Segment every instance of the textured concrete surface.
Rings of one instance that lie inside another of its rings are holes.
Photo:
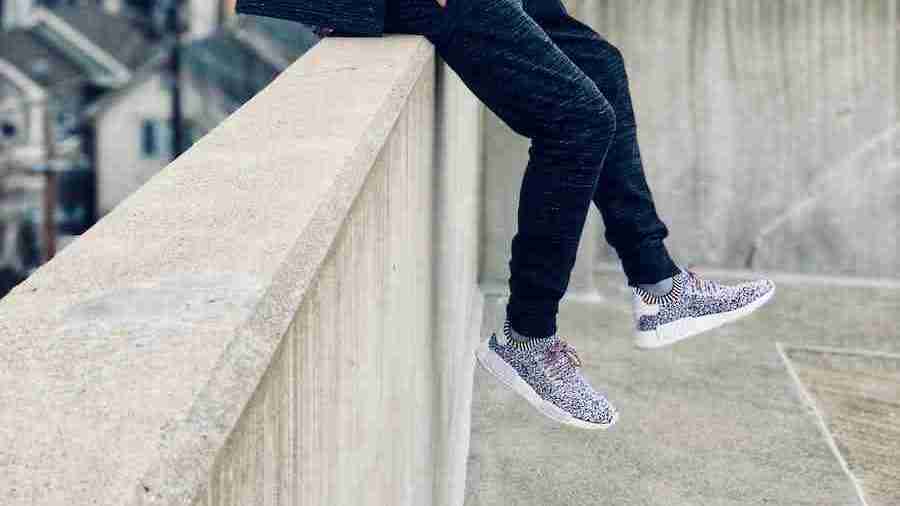
[[[666,244],[680,261],[730,268],[751,268],[813,273],[900,277],[900,256],[896,255],[900,223],[897,176],[896,128],[900,117],[898,75],[898,4],[895,0],[807,1],[735,0],[567,0],[568,11],[616,44],[623,52],[630,77],[642,151],[650,185],[662,217],[672,233]],[[493,246],[485,255],[485,277],[499,282],[508,278],[508,243],[515,230],[515,206],[529,141],[515,134],[494,115],[486,111],[486,184],[485,227]],[[593,242],[601,261],[617,260],[603,239],[602,219],[590,224],[582,242]],[[573,277],[575,287],[590,282],[590,277],[579,274]]]
[[[869,506],[888,506],[900,504],[900,355],[844,349],[799,347],[786,347],[784,354],[788,366],[792,371],[800,389],[822,420],[825,434],[834,444],[833,448],[859,486]]]
[[[640,139],[656,199],[672,234],[671,248],[685,261],[731,268],[749,268],[812,273],[900,277],[895,240],[900,214],[895,192],[897,151],[880,141],[898,122],[900,107],[898,32],[898,3],[894,0],[856,0],[852,1],[688,0],[673,2],[606,0],[582,0],[571,2],[578,16],[622,48],[633,84]],[[799,201],[814,200],[816,210],[791,222]],[[871,145],[880,144],[877,155]]]
[[[195,503],[205,505],[247,504],[324,505],[386,504],[443,505],[462,504],[469,437],[474,339],[481,324],[482,298],[476,283],[477,235],[477,184],[480,177],[477,160],[477,102],[447,67],[432,59],[421,75],[315,281],[282,342],[270,368],[213,469],[207,494]],[[447,170],[459,163],[468,170]]]
[[[572,298],[561,306],[560,330],[578,349],[588,376],[615,401],[623,416],[613,431],[600,433],[563,429],[542,416],[480,369],[476,369],[467,506],[620,504],[625,505],[734,505],[763,504],[847,506],[861,504],[857,490],[830,448],[814,413],[808,408],[776,349],[776,343],[862,349],[895,354],[900,350],[900,331],[894,318],[900,309],[900,284],[775,275],[779,292],[763,310],[737,323],[662,350],[640,351],[632,346],[630,313],[623,275],[606,265],[596,280],[603,302],[586,303]],[[482,336],[499,327],[506,299],[489,295]],[[896,475],[900,455],[880,455],[859,457],[877,468],[881,480]],[[702,269],[698,271],[726,279],[734,276]],[[896,428],[896,419],[882,418],[878,422]]]
[[[443,504],[462,496],[473,362],[466,335],[475,335],[482,311],[476,276],[478,155],[477,104],[437,63],[432,45],[423,37],[394,35],[386,38],[327,38],[199,142],[154,177],[0,301],[0,505],[17,505]]]
[[[438,437],[434,441],[436,456],[436,475],[434,505],[439,506],[460,506],[464,500],[466,467],[469,450],[473,371],[472,353],[478,342],[477,337],[483,313],[483,297],[478,286],[479,256],[482,246],[480,231],[483,177],[481,103],[450,68],[438,58],[435,74],[437,99],[434,124],[436,128],[434,191],[436,198],[432,200],[434,275],[438,295],[433,299],[435,344],[433,350],[436,416]]]

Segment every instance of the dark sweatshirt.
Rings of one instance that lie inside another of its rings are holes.
[[[320,37],[331,34],[349,36],[383,36],[384,24],[385,0],[236,0],[235,9],[237,13],[272,17],[300,22],[313,28]]]

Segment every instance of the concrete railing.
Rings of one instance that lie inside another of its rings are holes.
[[[327,38],[277,78],[274,82],[0,301],[0,503],[5,505],[378,504],[462,504],[468,440],[473,348],[480,326],[482,300],[477,285],[480,150],[479,102],[436,56],[430,42],[419,36],[394,35],[381,38]]]

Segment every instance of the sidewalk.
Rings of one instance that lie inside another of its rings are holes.
[[[558,427],[476,367],[466,506],[557,505],[860,505],[857,482],[870,506],[900,505],[900,325],[900,286],[774,277],[779,289],[774,300],[758,312],[738,322],[662,350],[640,351],[632,346],[628,300],[622,274],[605,273],[598,276],[602,301],[567,300],[560,309],[560,330],[580,352],[586,374],[599,389],[605,389],[621,412],[620,422],[609,432],[590,432]],[[485,336],[501,324],[505,299],[489,293],[485,310]],[[832,445],[822,426],[827,425],[837,444]],[[843,460],[858,482],[845,470]],[[775,346],[783,342],[784,354]]]

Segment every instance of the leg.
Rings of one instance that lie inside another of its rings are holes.
[[[473,93],[515,131],[531,139],[530,155],[520,190],[517,234],[513,237],[510,282],[511,295],[502,339],[495,333],[475,352],[481,364],[545,415],[562,423],[586,429],[606,429],[615,423],[619,414],[603,395],[593,389],[578,368],[580,364],[575,349],[557,335],[556,318],[559,301],[566,289],[586,216],[604,160],[615,133],[615,112],[595,83],[570,60],[524,10],[520,0],[450,0],[443,11],[434,0],[388,0],[414,4],[411,9],[388,8],[402,22],[390,25],[393,30],[425,34],[434,44],[439,55],[459,75]]]
[[[618,253],[630,286],[653,283],[677,274],[679,270],[670,257],[662,242],[669,230],[657,215],[650,190],[645,178],[637,138],[636,124],[624,62],[620,51],[588,26],[569,15],[559,0],[525,0],[525,7],[556,44],[591,78],[610,101],[616,113],[617,131],[599,179],[593,201],[600,211],[606,228],[605,238]]]
[[[520,190],[517,231],[512,241],[510,288],[511,295],[506,315],[514,329],[524,335],[538,337],[556,334],[556,317],[559,301],[566,290],[586,216],[605,157],[615,132],[615,114],[602,92],[552,41],[536,22],[525,13],[520,0],[449,0],[446,21],[441,32],[428,34],[440,56],[455,71],[478,98],[516,132],[531,139],[530,156]]]
[[[635,327],[635,344],[642,348],[655,348],[669,345],[741,318],[757,310],[774,296],[775,286],[771,280],[763,279],[727,285],[702,278],[689,269],[683,272],[672,262],[661,241],[667,236],[667,230],[656,214],[650,191],[644,178],[636,134],[636,127],[622,54],[589,27],[571,17],[558,0],[526,0],[526,8],[560,48],[590,77],[610,100],[618,117],[616,136],[604,165],[593,200],[600,210],[606,224],[606,239],[617,249],[632,288],[632,304]],[[655,282],[671,276],[672,289],[668,294],[658,295],[636,286]]]

